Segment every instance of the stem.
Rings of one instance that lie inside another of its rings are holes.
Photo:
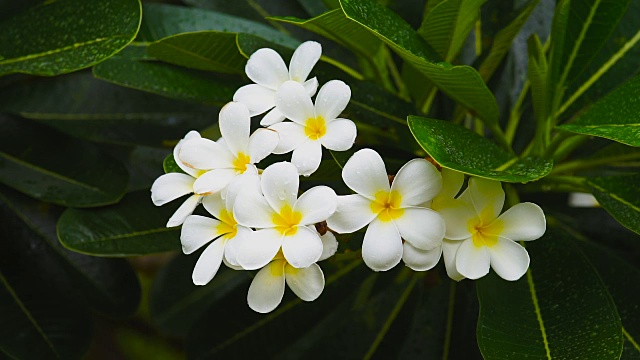
[[[562,142],[569,138],[573,136],[578,136],[578,135],[568,132],[560,132],[552,139],[549,145],[545,150],[544,157],[548,158],[552,157],[555,153],[556,149],[560,146]]]
[[[473,118],[473,120],[475,132],[481,136],[484,136],[484,130],[483,123],[477,118]]]
[[[521,115],[521,107],[527,94],[530,87],[530,83],[528,79],[524,85],[522,90],[515,104],[511,111],[508,121],[505,135],[510,146],[512,144],[519,122]]]
[[[489,128],[493,134],[495,139],[498,143],[500,145],[511,153],[513,154],[514,152],[504,133],[498,124],[486,124]]]
[[[597,159],[588,160],[577,160],[564,163],[557,166],[553,169],[550,175],[555,175],[560,173],[573,172],[578,170],[582,170],[591,168],[603,165],[611,164],[617,162],[629,160],[633,160],[640,159],[640,153],[629,153],[631,154],[626,154],[601,158]]]
[[[584,143],[590,137],[582,135],[576,135],[566,139],[558,145],[557,150],[553,153],[552,157],[555,162],[558,162],[564,159],[572,152],[578,147]]]
[[[405,100],[410,101],[409,92],[404,82],[390,53],[387,50],[385,57],[386,63],[398,91],[398,96]]]

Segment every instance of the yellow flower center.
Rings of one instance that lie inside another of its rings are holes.
[[[308,138],[313,140],[317,140],[325,135],[327,130],[326,122],[324,118],[319,116],[315,118],[309,118],[305,123],[305,129],[304,127],[305,134]]]
[[[495,220],[489,224],[483,223],[494,216],[487,214],[493,210],[488,205],[482,212],[480,218],[474,218],[468,221],[468,230],[472,235],[472,239],[474,246],[479,247],[485,246],[492,247],[496,245],[498,241],[498,235],[504,230],[504,223],[500,220]]]
[[[302,213],[298,211],[293,211],[289,205],[284,205],[281,209],[279,214],[274,214],[272,217],[272,222],[276,225],[275,228],[282,234],[286,236],[290,236],[295,235],[298,229],[298,225],[302,218]]]
[[[240,174],[244,173],[246,169],[248,164],[252,163],[251,162],[250,156],[244,153],[240,152],[237,156],[232,165],[236,172],[236,173]]]
[[[378,214],[378,217],[381,221],[386,222],[396,219],[402,216],[405,210],[400,208],[402,197],[398,191],[387,192],[382,190],[374,194],[375,200],[371,202],[370,207],[373,212]]]
[[[220,222],[217,226],[216,230],[218,235],[223,235],[223,238],[228,239],[234,238],[237,233],[237,223],[232,213],[226,210],[222,210],[218,218]]]

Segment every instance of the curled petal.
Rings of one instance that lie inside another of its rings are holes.
[[[275,260],[260,270],[256,275],[249,288],[247,299],[249,307],[253,310],[260,313],[267,313],[273,311],[281,302],[284,294],[285,286],[285,280],[284,267],[287,261],[281,260]]]
[[[319,222],[324,221],[328,218],[335,212],[337,204],[337,196],[334,191],[334,190],[326,186],[316,186],[303,193],[296,202],[293,208],[294,211],[298,211],[302,213],[301,225],[311,225]]]
[[[297,169],[293,164],[286,162],[280,162],[271,165],[264,170],[261,177],[261,186],[263,194],[267,201],[274,210],[279,213],[284,206],[289,206],[292,208],[296,201],[299,187],[299,175]]]
[[[277,90],[278,86],[289,79],[289,75],[286,65],[280,55],[272,49],[268,48],[262,48],[253,53],[250,57],[245,67],[245,71],[248,77],[257,84],[261,85],[270,89]]]
[[[262,114],[275,106],[275,90],[256,84],[249,84],[244,86],[243,86],[236,91],[233,97],[233,102],[240,102],[244,104],[248,107],[251,116]]]
[[[294,81],[287,81],[278,88],[276,95],[276,105],[278,110],[287,118],[302,125],[304,125],[307,119],[314,118],[316,117],[314,107],[311,99],[304,88],[302,84]]]
[[[151,188],[151,197],[155,206],[160,206],[187,194],[193,193],[193,185],[196,179],[188,175],[179,173],[168,173],[161,176],[155,180]]]
[[[255,131],[249,138],[249,152],[251,163],[258,163],[274,151],[279,143],[279,136],[278,132],[270,129],[260,128]]]
[[[369,149],[363,149],[358,151],[348,160],[343,169],[342,176],[344,181],[347,186],[356,192],[370,199],[374,199],[377,192],[382,191],[390,192],[389,182],[385,166],[383,161],[379,154],[373,150]]]
[[[505,195],[500,182],[481,178],[472,177],[469,181],[469,194],[474,207],[477,214],[484,224],[489,224],[495,220],[501,212],[504,204]]]
[[[308,139],[304,131],[304,126],[293,122],[281,122],[268,127],[278,132],[279,140],[277,147],[274,149],[273,153],[278,154],[284,154],[292,151]]]
[[[224,259],[226,265],[235,270],[244,269],[240,265],[237,260],[237,249],[236,251],[237,244],[241,242],[239,239],[250,236],[252,236],[253,231],[249,228],[243,226],[237,225],[237,232],[235,237],[227,240],[225,247],[225,252]]]
[[[225,242],[222,238],[211,243],[203,252],[199,258],[194,268],[192,275],[192,280],[195,285],[206,285],[216,274],[222,262],[224,254]]]
[[[397,191],[402,195],[401,207],[412,206],[416,206],[429,201],[435,197],[442,188],[442,178],[439,171],[429,162],[423,159],[413,159],[405,164],[398,172],[395,177],[390,190]]]
[[[312,69],[320,58],[322,50],[321,45],[314,41],[308,41],[301,44],[295,51],[291,59],[289,69],[289,75],[290,79],[301,83],[305,81]]]
[[[202,246],[220,235],[217,230],[220,221],[207,217],[196,215],[190,215],[185,220],[181,229],[181,237],[180,237],[182,248],[184,254],[191,254]]]
[[[323,272],[319,266],[315,263],[306,268],[295,268],[289,265],[290,264],[285,265],[285,276],[286,282],[289,287],[298,297],[304,301],[312,301],[318,298],[322,292],[325,284]]]
[[[352,194],[354,195],[338,196],[336,212],[327,220],[328,227],[334,231],[341,234],[354,232],[362,228],[371,222],[378,214],[371,209],[372,201],[358,194]]]
[[[403,243],[403,254],[402,258],[406,266],[416,271],[424,271],[429,270],[437,265],[442,253],[442,245],[429,250],[425,250],[419,249],[413,246],[408,242]]]
[[[274,229],[261,229],[236,239],[235,250],[237,263],[245,269],[250,270],[258,269],[266,265],[274,258],[281,246],[282,242],[282,234],[278,231]]]
[[[312,97],[316,94],[317,89],[318,85],[318,82],[316,77],[313,78],[308,80],[303,83],[303,85],[309,96]]]
[[[285,120],[285,116],[276,108],[274,108],[266,114],[260,121],[260,125],[264,126],[268,126],[281,122]],[[274,104],[275,102],[275,92],[274,94]]]
[[[335,236],[332,232],[328,231],[325,234],[320,236],[322,242],[323,248],[322,254],[318,260],[319,261],[325,260],[334,255],[338,248],[338,243]]]
[[[180,150],[185,141],[197,138],[201,138],[200,134],[196,131],[192,130],[186,134],[184,138],[180,140],[174,148],[173,153],[174,160],[179,167],[186,173],[194,177],[195,177],[198,172],[196,169],[191,168],[187,166],[180,160],[179,156]]]
[[[167,223],[167,227],[173,227],[181,225],[189,215],[191,215],[195,209],[202,199],[202,195],[192,195],[184,201],[184,202],[174,213],[170,218]]]
[[[212,215],[217,218],[220,218],[220,215],[223,210],[226,210],[225,202],[222,198],[221,193],[216,193],[211,195],[205,196],[202,201],[203,207]]]
[[[498,219],[488,226],[483,229],[485,233],[502,237],[517,241],[526,241],[535,240],[541,237],[546,232],[546,220],[543,211],[538,205],[529,202],[517,204],[498,217]]]
[[[402,238],[413,245],[413,246],[422,250],[429,250],[436,247],[440,247],[445,233],[445,222],[438,213],[430,209],[417,208],[405,208],[402,215],[394,220]]]
[[[322,156],[322,149],[320,141],[307,140],[301,144],[295,149],[293,150],[291,162],[295,165],[300,175],[309,176],[319,168]]]
[[[312,230],[305,226],[298,226],[294,235],[285,235],[282,239],[282,248],[283,254],[288,263],[295,268],[305,268],[318,261],[323,251],[323,246],[319,234],[314,230]]]
[[[403,249],[403,245],[398,231],[393,222],[384,222],[378,219],[374,219],[366,230],[362,247],[362,256],[365,263],[368,267],[375,271],[385,271],[391,269],[399,263],[402,257]]]
[[[248,154],[249,150],[250,118],[249,109],[243,103],[237,102],[229,102],[220,110],[219,117],[219,127],[223,138],[224,138],[227,145],[233,154],[237,155],[240,153]]]
[[[456,254],[456,269],[464,277],[475,280],[484,276],[489,272],[490,264],[490,254],[486,246],[475,246],[472,239],[462,241]]]
[[[446,223],[445,237],[446,239],[455,240],[460,240],[469,238],[472,236],[469,225],[471,223],[477,218],[477,216],[471,205],[459,199],[448,199],[446,202],[442,201],[437,208],[437,211]]]
[[[521,278],[526,272],[529,266],[530,260],[529,256],[525,248],[509,239],[503,238],[498,238],[498,242],[488,250],[491,258],[491,266],[496,273],[505,280],[511,281],[515,281]]]
[[[329,150],[340,151],[344,151],[349,149],[353,146],[357,133],[356,127],[352,120],[345,119],[337,119],[327,124],[327,132],[320,140],[323,146]]]
[[[443,242],[442,249],[445,266],[447,274],[452,280],[459,281],[465,278],[459,273],[456,268],[456,254],[459,247],[463,241],[454,240],[450,240],[444,239]]]
[[[350,87],[340,80],[333,80],[326,83],[319,91],[315,103],[315,111],[317,116],[321,116],[328,121],[337,118],[346,107],[351,97],[351,92]]]

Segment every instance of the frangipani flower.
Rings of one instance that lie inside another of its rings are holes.
[[[257,169],[254,164],[262,160],[274,150],[278,142],[278,135],[275,131],[267,129],[258,129],[250,136],[250,122],[249,111],[245,105],[235,102],[230,102],[221,109],[219,116],[219,124],[222,138],[216,142],[202,138],[196,138],[185,141],[179,152],[179,156],[182,162],[191,168],[207,171],[192,184],[197,193],[212,193],[222,190],[236,177],[244,174],[257,175]]]
[[[318,83],[315,77],[307,81],[307,77],[321,56],[322,49],[319,43],[312,41],[307,41],[300,45],[295,51],[291,59],[288,71],[283,60],[277,52],[272,49],[266,48],[259,49],[250,56],[245,68],[246,74],[255,84],[246,85],[237,90],[232,100],[243,103],[249,108],[252,117],[272,109],[261,121],[261,125],[268,126],[283,121],[284,117],[276,106],[275,95],[280,85],[289,80],[300,83],[304,88],[304,92],[310,96],[314,95],[317,89]]]
[[[280,141],[273,153],[281,154],[293,151],[291,162],[297,167],[301,175],[308,176],[318,169],[322,155],[322,146],[330,150],[341,151],[347,150],[352,147],[356,137],[356,127],[352,120],[337,118],[346,107],[350,99],[351,93],[349,86],[338,80],[328,81],[320,90],[314,106],[310,96],[305,92],[301,84],[293,81],[288,81],[281,85],[276,94],[276,103],[279,111],[294,122],[283,122],[270,126],[280,134]]]
[[[364,149],[355,153],[344,166],[342,176],[346,185],[357,194],[338,197],[338,207],[334,215],[327,220],[328,227],[339,233],[350,233],[369,225],[366,231],[362,248],[363,261],[374,271],[385,271],[395,266],[403,259],[406,265],[417,270],[426,270],[434,266],[440,258],[442,241],[445,231],[445,223],[437,212],[419,205],[427,203],[439,192],[442,185],[440,174],[432,164],[423,159],[414,159],[405,164],[398,172],[390,186],[384,163],[379,154],[371,149]]]
[[[261,175],[260,183],[262,194],[251,192],[243,192],[237,196],[233,214],[240,225],[257,229],[250,237],[242,238],[236,247],[236,259],[241,266],[248,270],[261,268],[270,262],[282,247],[284,259],[294,268],[305,268],[318,261],[323,251],[322,241],[313,224],[326,220],[336,209],[337,196],[331,188],[324,186],[318,186],[310,189],[297,198],[299,183],[299,175],[294,165],[287,162],[280,162],[267,167]]]
[[[176,172],[164,174],[155,180],[151,188],[151,197],[154,205],[159,206],[163,205],[187,194],[192,194],[176,211],[167,222],[167,227],[179,226],[185,221],[186,217],[192,213],[204,196],[208,195],[207,191],[202,192],[195,189],[194,184],[197,180],[204,172],[186,166],[180,159],[178,155],[185,142],[192,140],[202,139],[197,131],[190,131],[174,148],[173,153],[174,159],[177,164],[186,174]]]
[[[478,279],[487,274],[490,267],[503,279],[511,281],[517,280],[526,273],[530,261],[527,251],[514,241],[527,241],[539,239],[546,231],[546,219],[540,207],[532,203],[519,203],[500,215],[504,203],[505,195],[499,182],[480,178],[470,178],[468,187],[453,205],[438,210],[447,223],[446,239],[457,242],[457,249],[453,246],[444,252],[446,262],[452,262],[455,257],[455,269],[463,278]]]

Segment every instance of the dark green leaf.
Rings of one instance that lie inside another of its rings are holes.
[[[601,205],[619,222],[626,227],[635,232],[640,234],[640,174],[626,176],[616,176],[589,178],[587,182],[591,189],[593,194]]]
[[[179,167],[174,158],[173,153],[171,153],[164,158],[163,164],[163,168],[165,173],[178,172],[184,173],[184,171]]]
[[[109,57],[123,48],[134,39],[140,25],[141,17],[141,5],[139,0],[107,0],[96,3],[79,0],[62,0],[44,2],[0,24],[0,75],[19,72],[24,73],[50,76],[70,72],[91,66]]]
[[[491,141],[463,127],[449,122],[413,116],[409,116],[408,120],[409,126],[416,139],[426,152],[442,166],[472,175],[504,182],[529,182],[545,176],[552,170],[552,161],[533,157],[517,158]]]
[[[528,273],[516,282],[507,282],[493,273],[478,281],[477,285],[480,308],[477,331],[478,342],[483,356],[488,359],[501,358],[532,358],[547,359],[551,358],[580,359],[619,359],[623,340],[620,319],[614,303],[596,271],[567,233],[550,227],[544,236],[527,246],[532,261]]]
[[[109,256],[134,256],[180,249],[180,228],[166,228],[166,222],[185,198],[180,198],[169,204],[156,208],[151,201],[149,190],[144,190],[127,194],[117,205],[95,209],[67,209],[62,215],[58,223],[58,235],[61,242],[65,247],[78,252],[92,255]]]
[[[633,146],[640,146],[640,100],[640,76],[636,76],[614,91],[610,93],[585,111],[572,123],[559,126],[559,128],[565,130],[577,133],[602,137]]]
[[[0,117],[0,126],[3,130],[0,136],[0,182],[28,195],[44,201],[66,206],[83,207],[99,206],[116,202],[123,196],[128,182],[128,173],[123,165],[102,152],[99,148],[92,144],[68,137],[45,126],[23,120]]]
[[[142,146],[138,146],[127,152],[125,163],[130,174],[130,180],[127,192],[145,189],[149,189],[154,181],[163,174],[163,162],[167,153],[171,151],[168,149],[160,149]]]

